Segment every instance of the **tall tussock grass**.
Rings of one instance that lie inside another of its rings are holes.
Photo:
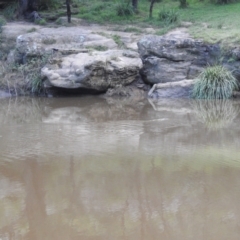
[[[217,66],[211,66],[206,68],[199,76],[194,85],[193,91],[192,93],[192,97],[198,99],[227,99],[232,97],[233,93],[234,90],[238,89],[238,83],[236,79],[232,74],[230,71],[229,71],[224,67],[220,65],[215,65]]]
[[[169,25],[175,23],[179,21],[179,14],[177,10],[173,9],[167,9],[163,8],[159,11],[158,16],[159,21],[163,22],[165,25]]]

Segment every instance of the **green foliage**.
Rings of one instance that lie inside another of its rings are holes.
[[[238,87],[238,83],[234,76],[233,77],[232,73],[222,66],[218,65],[215,66],[209,67],[208,67],[200,74],[195,84],[193,89],[192,96],[193,98],[202,99],[227,99],[232,97],[233,91],[237,89]]]
[[[35,73],[34,75],[33,73],[31,80],[29,84],[30,90],[32,93],[39,94],[43,91],[43,83],[41,78],[39,74]]]
[[[117,17],[115,7],[116,6],[113,2],[103,1],[94,1],[92,2],[84,1],[79,3],[80,4],[79,11],[79,16],[80,18],[88,20],[92,22],[92,21],[100,23],[111,22],[116,22],[118,18]]]
[[[41,69],[48,63],[50,58],[51,58],[51,55],[44,55],[42,56],[34,57],[27,59],[27,63],[20,65],[15,65],[11,66],[11,70],[13,73],[17,73],[21,75],[25,84],[26,88],[26,92],[30,92],[35,94],[39,94],[43,92],[43,83],[41,77]]]
[[[127,24],[145,27],[153,26],[158,28],[160,34],[167,31],[168,21],[164,22],[159,20],[158,14],[160,9],[176,9],[180,21],[170,25],[171,29],[178,26],[181,21],[186,22],[191,22],[192,24],[188,29],[189,33],[195,38],[202,40],[209,43],[219,43],[223,45],[234,46],[240,43],[239,20],[240,22],[240,2],[233,0],[235,2],[231,4],[217,5],[210,3],[211,0],[202,1],[198,0],[187,0],[190,6],[187,9],[183,8],[179,8],[179,0],[175,0],[171,1],[163,0],[160,2],[156,2],[153,9],[153,14],[151,19],[149,19],[149,10],[150,2],[147,0],[139,0],[138,11],[139,9],[139,14],[135,14],[127,16],[118,16],[116,13],[116,5],[120,3],[121,0],[78,0],[79,12],[78,17],[86,20],[90,22],[95,22],[103,24],[115,23],[123,25]],[[97,5],[104,5],[104,7],[94,7]],[[164,27],[164,30],[160,29],[159,27]]]
[[[33,28],[30,29],[26,32],[29,33],[36,32],[37,30],[37,29],[33,27]]]
[[[132,27],[127,27],[122,31],[127,32],[131,32],[138,33],[142,33],[142,30],[140,28]]]
[[[167,9],[163,8],[159,11],[158,18],[163,24],[164,22],[164,25],[169,25],[175,23],[179,21],[179,14],[177,10],[173,9]]]
[[[47,23],[45,19],[41,18],[42,19],[37,19],[35,22],[36,24],[41,25],[46,25]]]
[[[120,36],[118,35],[112,35],[112,38],[118,46],[119,47],[123,47],[124,43],[122,41]]]
[[[116,12],[118,16],[130,16],[134,14],[134,11],[131,5],[130,6],[130,1],[127,1],[127,2],[123,0],[121,0],[118,4],[117,2],[116,8]]]
[[[0,17],[0,34],[2,31],[2,26],[6,24],[6,22],[4,18]]]
[[[9,3],[4,9],[3,12],[3,16],[8,20],[14,20],[16,19],[16,15],[18,8],[19,7],[18,2],[13,2]]]

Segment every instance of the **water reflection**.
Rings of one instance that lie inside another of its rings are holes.
[[[236,118],[240,111],[239,106],[239,104],[234,102],[234,101],[224,99],[218,100],[220,99],[216,100],[198,100],[193,103],[193,107],[196,112],[198,118],[210,129],[214,130],[225,127],[228,127],[233,121]]]
[[[239,119],[239,102],[227,102],[217,107],[222,111],[228,108],[234,108],[234,118],[225,117],[228,127],[215,128],[212,132],[196,112],[206,110],[211,107],[198,102],[184,101],[135,102],[106,100],[99,98],[82,97],[84,98],[34,99],[15,99],[1,100],[0,123],[0,239],[60,239],[79,239],[90,240],[97,239],[141,239],[145,240],[156,239],[183,239],[210,240],[214,239],[231,240],[239,239],[240,212],[239,201],[240,196]],[[219,115],[223,118],[224,114]]]

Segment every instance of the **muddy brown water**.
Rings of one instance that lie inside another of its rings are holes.
[[[179,100],[143,101],[104,99],[96,97],[41,99],[28,98],[0,99],[0,239],[59,240],[77,239],[88,240],[150,240],[154,239],[175,240],[215,240],[239,240],[240,228],[240,101],[203,101]]]

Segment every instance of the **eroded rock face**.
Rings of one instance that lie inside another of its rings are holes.
[[[143,61],[143,68],[141,72],[143,76],[145,81],[151,84],[160,83],[180,81],[186,79],[192,79],[198,76],[198,75],[202,70],[205,67],[209,64],[213,64],[219,58],[220,54],[220,49],[218,45],[207,45],[198,40],[194,40],[190,38],[180,38],[173,36],[165,35],[167,36],[156,36],[148,35],[140,40],[138,43],[139,52],[141,57]]]
[[[127,85],[133,82],[139,74],[139,72],[142,67],[142,62],[139,56],[136,52],[125,50],[110,50],[103,52],[94,52],[74,54],[62,58],[55,64],[49,65],[43,68],[41,73],[43,78],[45,80],[45,85],[49,87],[55,87],[69,89],[77,89],[82,88],[91,89],[99,91],[105,91],[110,88]]]

